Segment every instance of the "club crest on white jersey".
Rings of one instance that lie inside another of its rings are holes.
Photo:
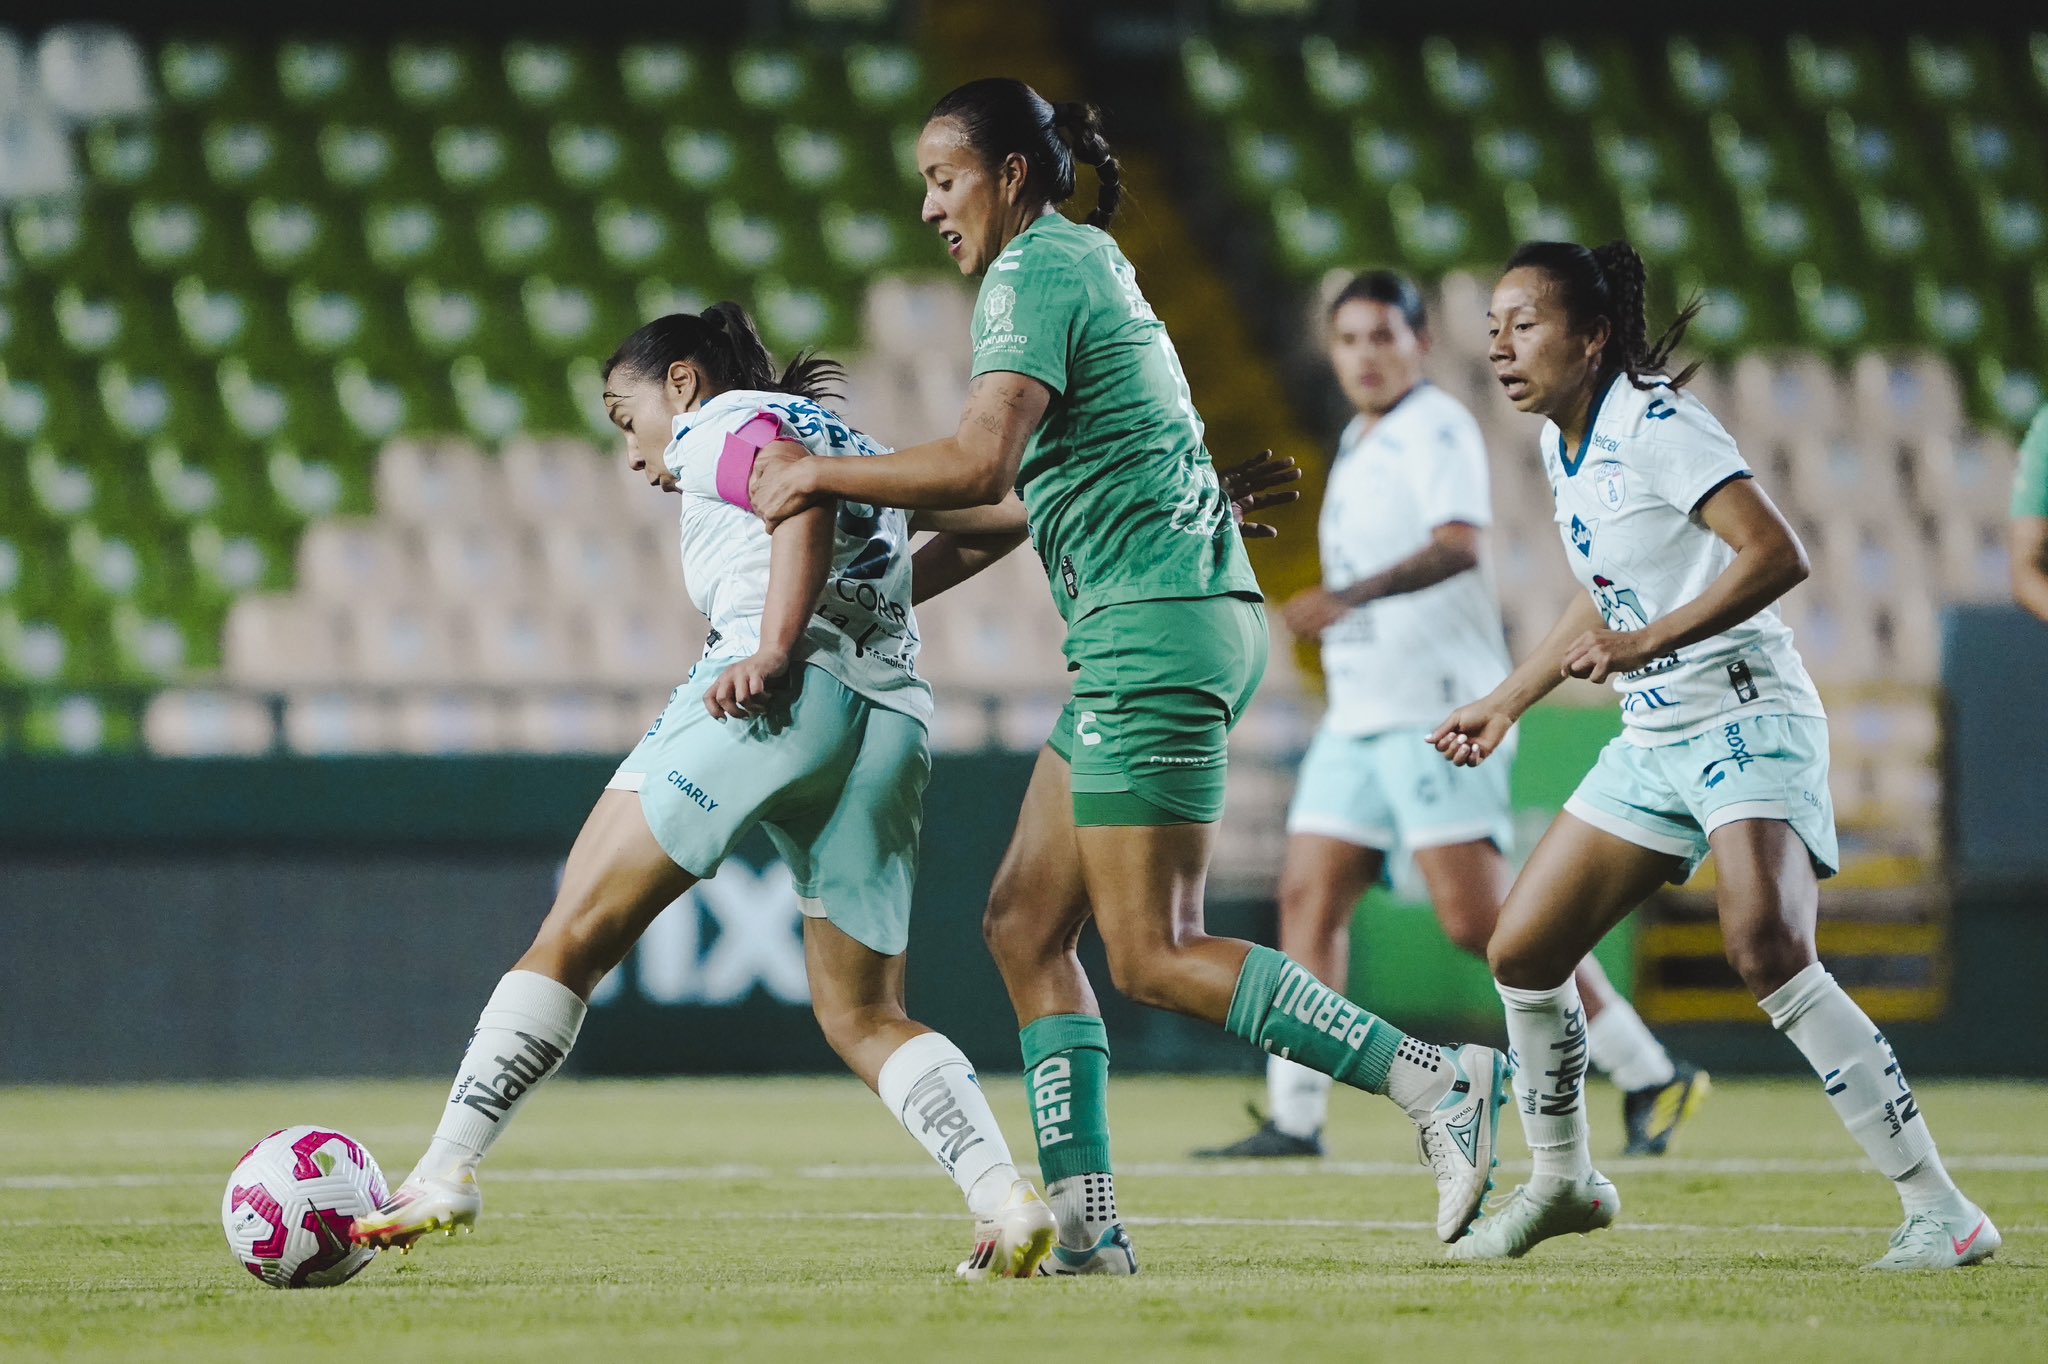
[[[1700,401],[1660,380],[1643,390],[1618,375],[1596,400],[1584,442],[1576,451],[1565,449],[1557,425],[1546,422],[1539,442],[1555,501],[1555,519],[1569,565],[1612,631],[1638,631],[1701,595],[1732,561],[1734,552],[1695,515],[1703,500],[1730,480],[1752,476],[1732,439]],[[1615,680],[1630,741],[1648,745],[1677,742],[1751,712],[1823,716],[1825,710],[1775,605],[1719,635],[1658,658]]]

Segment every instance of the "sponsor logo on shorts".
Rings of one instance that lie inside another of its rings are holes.
[[[1756,760],[1749,750],[1739,723],[1729,723],[1722,733],[1729,746],[1730,752],[1728,756],[1709,763],[1702,769],[1703,784],[1710,789],[1718,785],[1728,776],[1722,765],[1733,762],[1737,776]]]
[[[715,811],[721,802],[713,798],[702,788],[683,776],[679,771],[671,770],[665,778],[668,782],[707,813]]]
[[[1211,766],[1217,759],[1212,756],[1188,757],[1157,755],[1149,755],[1143,760],[1150,764],[1193,768]]]
[[[1075,734],[1084,746],[1091,747],[1100,745],[1104,739],[1104,735],[1094,727],[1099,723],[1097,713],[1092,711],[1082,711],[1078,717],[1075,726]]]

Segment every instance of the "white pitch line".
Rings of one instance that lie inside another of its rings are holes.
[[[1157,1216],[1137,1215],[1125,1219],[1131,1226],[1203,1229],[1323,1230],[1383,1233],[1434,1233],[1433,1221],[1294,1217]],[[715,1211],[692,1215],[733,1222],[958,1222],[965,1219],[963,1213],[922,1210],[868,1211],[767,1210],[763,1211]],[[1830,1236],[1883,1234],[1888,1228],[1878,1226],[1785,1224],[1779,1223],[1718,1225],[1621,1221],[1611,1230],[1682,1236],[1750,1234]],[[140,1228],[196,1225],[193,1218],[92,1218],[72,1219],[15,1219],[0,1224],[11,1230],[71,1227]],[[638,1211],[605,1213],[608,1221],[667,1221],[675,1214]],[[562,1216],[558,1213],[525,1210],[494,1213],[491,1221],[525,1221]],[[2007,1234],[2048,1235],[2048,1225],[2005,1226]]]
[[[493,1168],[493,1182],[576,1183],[665,1183],[750,1180],[841,1182],[852,1180],[925,1180],[933,1173],[928,1163],[804,1165],[793,1169],[754,1164],[729,1163],[694,1166]],[[1421,1177],[1423,1167],[1407,1161],[1360,1162],[1304,1159],[1280,1161],[1135,1162],[1119,1167],[1119,1175],[1146,1178],[1196,1178]],[[1829,1160],[1756,1158],[1694,1159],[1668,1157],[1601,1160],[1603,1170],[1632,1179],[1663,1175],[1795,1176],[1860,1174],[1869,1169],[1863,1161],[1850,1158]],[[213,1174],[118,1173],[94,1175],[47,1173],[0,1177],[0,1191],[42,1191],[176,1187],[217,1182]],[[1964,1172],[2048,1173],[2048,1155],[2029,1153],[1958,1154],[1943,1159],[1947,1169]],[[1528,1162],[1502,1162],[1502,1173],[1512,1176],[1528,1171]]]

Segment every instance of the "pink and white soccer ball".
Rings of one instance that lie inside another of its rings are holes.
[[[327,1287],[344,1283],[363,1269],[376,1255],[376,1248],[352,1246],[348,1235],[356,1218],[368,1214],[387,1199],[387,1186],[378,1164],[362,1144],[335,1130],[297,1125],[274,1133],[251,1147],[235,1168],[223,1197],[222,1218],[231,1253],[254,1277],[275,1288]]]

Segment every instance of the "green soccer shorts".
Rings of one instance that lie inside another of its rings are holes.
[[[1267,665],[1268,639],[1265,611],[1255,599],[1229,595],[1200,598],[1145,601],[1105,606],[1072,623],[1065,652],[1078,677],[1049,742],[1070,769],[1076,826],[1151,826],[1218,821],[1224,808],[1228,736],[1256,691]]]

